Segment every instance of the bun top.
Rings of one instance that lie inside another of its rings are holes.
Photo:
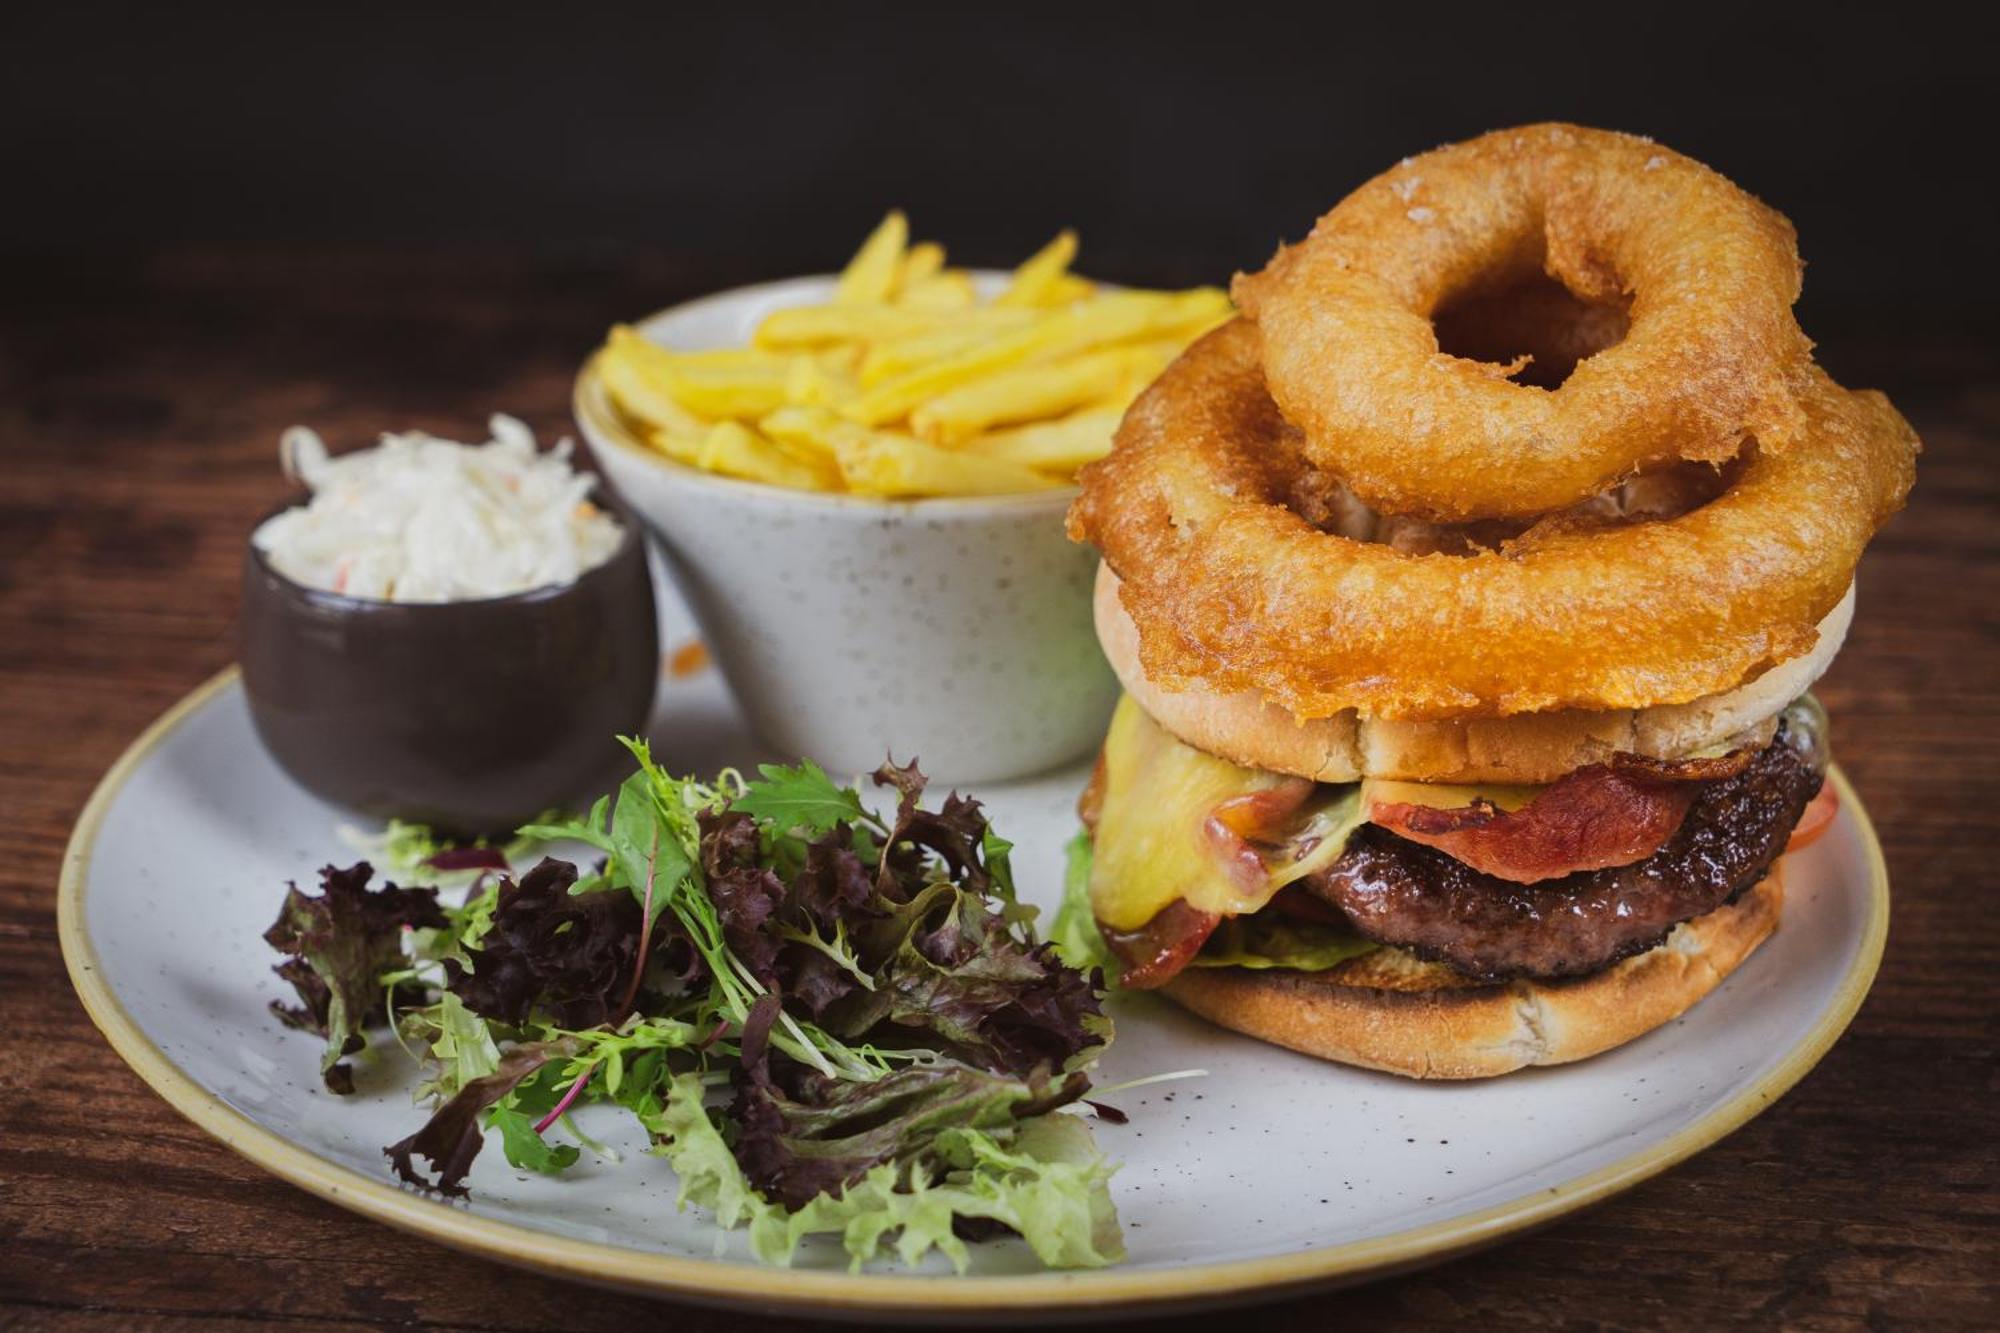
[[[1845,638],[1854,610],[1853,586],[1818,625],[1816,641],[1808,651],[1731,690],[1685,703],[1632,710],[1568,710],[1476,719],[1397,721],[1347,711],[1302,723],[1283,707],[1252,692],[1168,691],[1149,680],[1140,661],[1138,630],[1122,605],[1118,576],[1101,564],[1095,591],[1096,627],[1104,652],[1125,689],[1155,720],[1188,744],[1242,765],[1336,784],[1374,778],[1443,783],[1545,783],[1618,752],[1675,760],[1716,746],[1767,742],[1779,711],[1810,688],[1831,663]]]

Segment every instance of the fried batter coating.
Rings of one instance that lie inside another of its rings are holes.
[[[1121,600],[1137,625],[1145,673],[1165,689],[1254,690],[1306,720],[1349,710],[1396,720],[1499,716],[1559,709],[1620,709],[1679,703],[1727,690],[1813,646],[1816,624],[1843,596],[1865,543],[1907,495],[1920,442],[1881,393],[1846,391],[1811,364],[1794,370],[1790,390],[1803,418],[1792,448],[1746,450],[1721,493],[1682,514],[1607,527],[1587,509],[1540,520],[1494,548],[1422,553],[1327,531],[1294,506],[1315,470],[1304,439],[1266,391],[1258,330],[1239,319],[1196,342],[1130,409],[1111,457],[1086,469],[1068,522],[1072,538],[1093,542],[1122,581]]]
[[[1303,434],[1303,451],[1375,509],[1442,522],[1532,517],[1575,504],[1645,469],[1679,459],[1724,462],[1754,438],[1765,455],[1782,452],[1807,431],[1802,374],[1812,347],[1792,315],[1802,276],[1793,230],[1782,216],[1704,165],[1633,135],[1547,123],[1496,132],[1407,160],[1353,192],[1260,273],[1237,277],[1235,298],[1261,334],[1261,359],[1272,398]],[[1542,323],[1538,364],[1508,346],[1495,322],[1512,306],[1515,318]],[[1441,331],[1463,354],[1440,350]]]

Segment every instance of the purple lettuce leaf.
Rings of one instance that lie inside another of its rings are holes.
[[[754,1007],[746,1027],[728,1116],[736,1128],[734,1152],[749,1182],[769,1198],[795,1210],[820,1194],[837,1194],[878,1165],[892,1161],[922,1172],[937,1135],[952,1129],[997,1129],[1077,1100],[1088,1087],[1082,1073],[1057,1078],[1044,1070],[1024,1079],[999,1075],[961,1065],[915,1065],[898,1070],[870,1083],[827,1079],[771,1051],[767,1039],[778,1010],[777,996],[766,996]]]
[[[366,1028],[385,1022],[391,997],[383,977],[408,965],[402,946],[402,931],[407,927],[444,928],[448,923],[433,888],[403,888],[387,883],[378,890],[367,889],[373,867],[364,860],[342,871],[330,865],[320,871],[321,894],[309,896],[290,883],[277,920],[264,934],[265,941],[288,958],[273,969],[297,991],[298,1005],[273,1002],[271,1011],[287,1025],[315,1032],[327,1040],[321,1063],[322,1079],[331,1091],[344,1095],[353,1092],[353,1072],[345,1057],[364,1049]],[[416,996],[395,996],[397,1004]]]
[[[447,986],[474,1014],[517,1027],[536,1017],[568,1029],[588,1028],[623,1019],[622,1003],[631,986],[643,926],[641,907],[627,891],[605,889],[571,894],[579,873],[574,864],[546,858],[518,880],[502,879],[490,928],[468,953],[470,969],[455,959],[445,959]],[[666,944],[667,930],[655,930],[655,944]]]

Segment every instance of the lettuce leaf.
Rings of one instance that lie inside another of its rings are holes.
[[[699,1074],[687,1073],[672,1077],[663,1107],[651,1115],[641,1112],[644,1124],[659,1140],[658,1152],[668,1160],[680,1183],[676,1204],[683,1210],[691,1204],[707,1210],[718,1224],[728,1230],[751,1223],[773,1207],[751,1188],[731,1149],[705,1108],[703,1085]]]
[[[510,1165],[544,1174],[556,1174],[576,1162],[581,1150],[574,1145],[549,1143],[535,1128],[536,1120],[518,1108],[499,1104],[486,1113],[485,1124],[501,1131],[503,1151]]]
[[[1043,1263],[1052,1268],[1100,1267],[1123,1259],[1124,1251],[1117,1215],[1106,1185],[1117,1168],[1103,1157],[1085,1120],[1073,1114],[1049,1114],[1022,1121],[1007,1143],[992,1133],[960,1128],[940,1137],[940,1152],[950,1161],[958,1154],[960,1169],[947,1175],[943,1189],[955,1193],[951,1201],[956,1214],[999,1222],[1020,1233]]]
[[[1342,926],[1289,919],[1270,911],[1247,917],[1225,919],[1188,966],[1322,971],[1381,947]]]
[[[1018,1077],[954,1062],[914,1064],[865,1082],[803,1077],[781,1066],[775,1075],[768,1038],[778,999],[770,995],[760,1000],[744,1030],[729,1118],[735,1126],[734,1153],[753,1187],[786,1207],[801,1208],[817,1195],[834,1195],[885,1163],[931,1163],[942,1136],[955,1129],[1007,1129],[1022,1120],[1045,1115],[1081,1097],[1089,1083],[1082,1071],[1057,1078],[1046,1063]]]
[[[340,1095],[354,1091],[352,1070],[344,1058],[365,1048],[365,1028],[386,1021],[389,1007],[403,1001],[420,1002],[421,996],[398,984],[384,984],[384,977],[407,970],[402,937],[405,928],[442,928],[448,923],[432,888],[401,888],[390,882],[373,891],[367,887],[374,871],[364,860],[344,870],[328,865],[320,871],[321,891],[316,897],[289,885],[278,918],[264,934],[265,942],[288,957],[273,970],[294,988],[299,1004],[271,1003],[272,1012],[286,1025],[318,1033],[326,1039],[320,1067],[325,1087]]]
[[[820,1194],[795,1210],[770,1201],[752,1187],[704,1106],[701,1082],[692,1074],[674,1078],[664,1107],[652,1121],[663,1154],[681,1181],[679,1204],[702,1207],[727,1229],[748,1225],[753,1251],[766,1262],[788,1266],[807,1235],[839,1235],[854,1270],[887,1250],[911,1267],[937,1249],[961,1272],[969,1265],[969,1250],[955,1230],[962,1220],[980,1219],[1018,1231],[1045,1265],[1066,1268],[1105,1266],[1125,1257],[1108,1183],[1114,1169],[1098,1152],[1088,1127],[1074,1116],[1053,1113],[996,1129],[951,1128],[939,1135],[934,1149],[943,1175],[932,1184],[926,1173],[894,1162],[880,1164],[837,1194]]]
[[[494,906],[476,943],[443,960],[448,989],[481,1017],[518,1027],[532,1016],[543,1016],[561,1028],[588,1028],[624,1018],[620,1007],[637,962],[642,923],[640,908],[630,895],[607,888],[575,893],[579,873],[572,863],[546,858],[518,879],[501,877]]]
[[[406,1041],[415,1040],[423,1046],[434,1074],[416,1090],[418,1099],[449,1099],[470,1082],[497,1070],[502,1055],[486,1021],[472,1012],[453,993],[441,992],[435,1004],[405,1013],[399,1026],[399,1036]]]
[[[746,784],[744,790],[731,801],[731,808],[752,816],[782,834],[805,830],[821,836],[841,825],[861,822],[870,818],[853,789],[837,787],[820,766],[807,758],[794,767],[771,764],[759,765],[760,779]]]
[[[944,880],[923,887],[908,901],[856,931],[861,958],[876,964],[872,986],[829,1008],[825,1020],[830,1031],[854,1040],[879,1029],[926,1038],[927,1043],[978,1068],[1023,1076],[1040,1067],[1058,1067],[1102,1040],[1090,1027],[1101,1006],[1087,976],[1066,965],[1049,944],[1024,944],[987,899]]]
[[[435,1100],[428,1123],[386,1151],[399,1178],[460,1197],[484,1140],[497,1137],[513,1166],[555,1173],[601,1148],[569,1118],[573,1108],[610,1103],[632,1112],[679,1174],[682,1201],[710,1209],[723,1226],[748,1227],[758,1254],[787,1262],[807,1235],[838,1235],[855,1264],[889,1253],[914,1263],[939,1250],[964,1267],[970,1243],[1013,1230],[1052,1266],[1102,1265],[1121,1255],[1107,1165],[1082,1121],[1058,1109],[1087,1095],[1091,1068],[1111,1035],[1095,977],[1066,966],[1016,895],[1009,842],[994,832],[978,802],[954,792],[930,810],[918,767],[884,764],[873,780],[895,792],[895,810],[878,814],[812,764],[764,768],[756,781],[728,769],[709,782],[662,771],[642,740],[624,740],[639,768],[581,817],[541,821],[522,831],[536,840],[577,839],[603,856],[588,869],[549,859],[517,876],[488,849],[451,854],[480,873],[456,908],[442,909],[432,893],[360,898],[365,865],[318,902],[288,903],[296,925],[272,934],[308,1007],[289,1017],[350,1043],[364,1024],[390,1017],[430,1074],[421,1092]],[[344,989],[323,981],[306,957],[322,960]]]
[[[565,1040],[516,1045],[506,1052],[493,1072],[471,1080],[443,1103],[417,1132],[384,1149],[399,1177],[411,1185],[433,1189],[449,1197],[463,1197],[468,1193],[463,1182],[482,1146],[489,1112],[547,1064],[575,1053],[575,1043]],[[427,1179],[414,1163],[417,1156],[427,1159],[436,1172],[435,1179]],[[515,1156],[519,1146],[508,1155],[518,1165],[528,1164]],[[575,1149],[570,1149],[568,1161],[575,1160]],[[557,1169],[566,1162],[538,1169]]]
[[[1079,830],[1067,846],[1063,899],[1051,924],[1049,939],[1066,965],[1082,970],[1099,968],[1108,981],[1115,982],[1118,969],[1116,960],[1103,939],[1096,922],[1089,897],[1089,883],[1093,859],[1092,835],[1086,830]]]

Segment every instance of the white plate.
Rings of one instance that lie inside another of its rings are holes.
[[[970,1276],[878,1268],[850,1276],[836,1247],[812,1248],[789,1272],[755,1266],[742,1240],[674,1207],[675,1180],[612,1109],[584,1121],[626,1155],[620,1165],[585,1159],[556,1179],[514,1171],[491,1145],[473,1170],[470,1205],[450,1205],[394,1185],[380,1149],[420,1124],[410,1063],[386,1040],[358,1064],[358,1096],[336,1099],[319,1085],[315,1039],[278,1027],[266,1006],[284,993],[260,934],[275,916],[284,883],[355,855],[335,834],[342,817],[287,781],[257,743],[233,671],[197,690],[144,734],[110,771],[81,816],[63,867],[60,935],[75,987],[118,1052],[180,1112],[271,1172],[359,1213],[493,1259],[619,1287],[765,1311],[999,1322],[1024,1309],[1075,1317],[1270,1298],[1464,1252],[1597,1201],[1663,1170],[1735,1129],[1798,1081],[1847,1025],[1873,978],[1887,927],[1887,876],[1864,810],[1837,773],[1843,810],[1827,837],[1789,861],[1783,929],[1727,983],[1679,1022],[1587,1063],[1475,1084],[1428,1085],[1321,1063],[1218,1031],[1150,997],[1117,1002],[1118,1035],[1100,1082],[1200,1066],[1209,1076],[1117,1096],[1131,1123],[1096,1127],[1101,1143],[1124,1166],[1113,1183],[1131,1257],[1120,1267],[1088,1273],[1041,1273],[1019,1243],[980,1244]],[[1081,771],[979,792],[1011,839],[1025,896],[1052,905]],[[654,753],[689,771],[757,758],[714,674],[665,685]],[[668,644],[690,633],[683,610],[668,606]]]

